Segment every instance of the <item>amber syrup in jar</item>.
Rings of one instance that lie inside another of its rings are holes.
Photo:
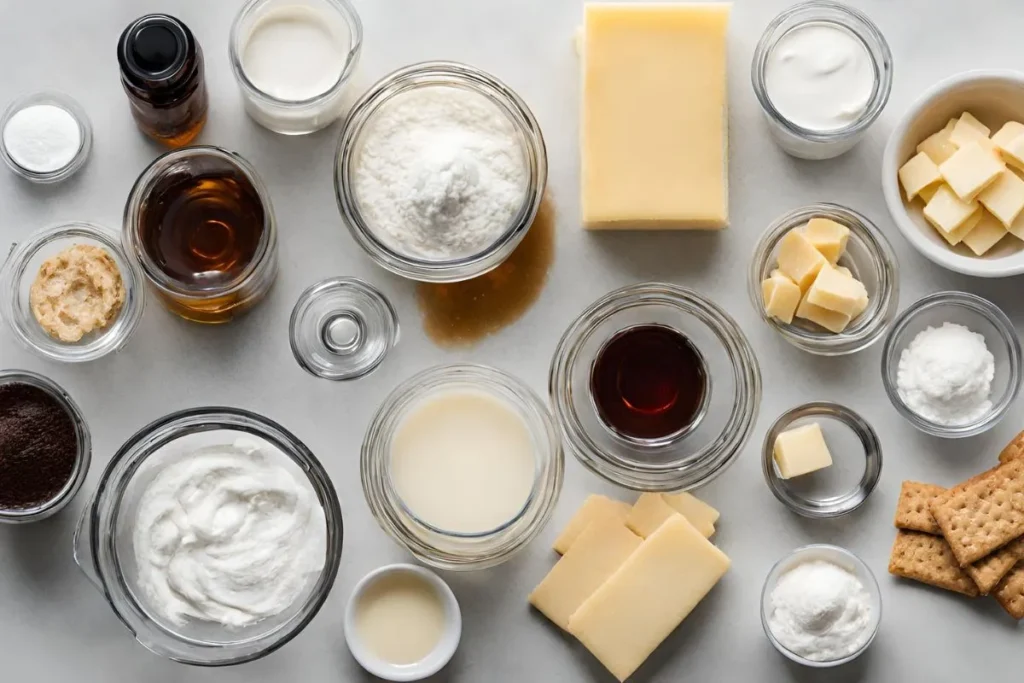
[[[707,390],[706,367],[702,356],[690,340],[677,330],[657,324],[632,326],[615,334],[598,353],[591,372],[591,393],[599,417],[614,432],[627,437],[648,440],[659,439],[684,433],[695,425],[703,411]]]

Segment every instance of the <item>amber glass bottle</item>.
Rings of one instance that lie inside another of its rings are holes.
[[[208,105],[202,50],[189,28],[173,17],[161,14],[151,14],[135,20],[121,34],[117,49],[122,84],[128,96],[133,115],[140,129],[150,137],[171,147],[185,146],[198,135],[206,121]]]

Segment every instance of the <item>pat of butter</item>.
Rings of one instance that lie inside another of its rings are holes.
[[[999,131],[992,136],[991,141],[996,148],[1001,151],[1011,142],[1016,138],[1024,135],[1024,124],[1014,121],[1009,121],[1002,126]]]
[[[938,166],[925,152],[920,152],[905,163],[898,171],[898,176],[909,201],[913,200],[924,189],[940,184],[943,178]]]
[[[731,560],[708,541],[680,514],[668,520],[633,553],[579,608],[570,618],[568,630],[621,682],[629,677],[673,630],[685,619],[728,570]]]
[[[997,219],[987,212],[983,212],[982,216],[974,228],[963,237],[962,241],[975,255],[980,256],[984,255],[1008,234],[1006,227]]]
[[[802,294],[800,288],[796,284],[780,271],[776,270],[770,277],[762,282],[762,294],[764,307],[767,314],[787,324],[791,323]]]
[[[981,138],[988,139],[990,134],[990,129],[979,121],[969,112],[964,112],[956,123],[950,135],[950,140],[959,147],[962,147]]]
[[[957,145],[951,141],[950,136],[956,123],[956,119],[951,119],[945,128],[935,133],[927,138],[918,145],[916,149],[917,153],[925,153],[936,165],[940,164],[950,157],[957,149]]]
[[[862,283],[830,266],[824,266],[807,292],[807,299],[808,303],[842,314],[853,316],[864,310],[868,297],[866,289]]]
[[[802,319],[808,320],[836,334],[841,333],[849,324],[852,318],[852,316],[829,310],[811,303],[807,299],[806,293],[798,306],[795,316]]]
[[[623,523],[632,506],[627,503],[596,494],[592,494],[587,497],[583,504],[577,511],[554,542],[553,549],[562,554],[566,553],[583,531],[593,522],[605,519],[609,519]]]
[[[1008,163],[1017,168],[1024,170],[1024,133],[1012,139],[1000,148],[1002,158]]]
[[[963,224],[951,232],[948,233],[941,230],[936,231],[945,239],[950,246],[955,246],[960,243],[963,239],[978,223],[985,212],[980,206]]]
[[[1012,171],[1008,169],[1002,172],[997,179],[982,191],[978,196],[978,201],[996,218],[1008,229],[1024,209],[1024,181]]]
[[[581,112],[581,201],[583,224],[588,228],[635,229],[718,229],[728,225],[726,37],[730,3],[676,3],[654,4],[588,3],[584,5],[583,97]]]
[[[579,535],[575,542],[530,595],[528,601],[554,623],[564,630],[568,628],[570,618],[584,602],[641,545],[642,539],[627,528],[621,521],[605,518],[593,522]]]
[[[807,474],[832,465],[832,459],[820,427],[816,422],[781,432],[776,439],[773,450],[774,458],[781,477],[787,479]]]
[[[810,220],[804,229],[804,233],[813,246],[833,265],[838,262],[846,247],[850,232],[848,227],[828,218],[816,217]]]
[[[964,202],[947,185],[942,184],[924,208],[923,214],[928,221],[942,233],[953,233],[967,221],[981,207],[976,201]]]
[[[813,281],[819,270],[829,262],[814,246],[801,229],[792,229],[780,240],[777,261],[778,269],[799,286],[801,291],[805,291]]]
[[[689,493],[683,492],[671,494],[662,494],[665,501],[678,512],[684,516],[702,535],[709,538],[714,532],[716,523],[720,516],[719,512],[712,506]]]
[[[1004,164],[988,149],[977,142],[972,142],[960,147],[954,155],[940,165],[939,169],[946,182],[962,201],[968,202],[975,198],[982,190],[995,180],[1005,168]]]
[[[674,515],[678,514],[676,510],[665,501],[659,493],[642,493],[626,517],[626,524],[630,529],[641,537],[646,538],[653,534],[664,522]]]

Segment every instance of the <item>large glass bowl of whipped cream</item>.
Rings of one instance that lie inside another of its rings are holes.
[[[343,528],[339,499],[323,466],[303,443],[277,423],[254,413],[231,408],[207,407],[177,412],[155,421],[131,437],[112,458],[81,518],[75,537],[75,560],[139,642],[153,652],[179,662],[205,666],[225,666],[255,660],[279,648],[298,634],[315,616],[330,592],[340,564]]]

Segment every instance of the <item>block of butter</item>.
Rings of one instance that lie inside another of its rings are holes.
[[[828,265],[828,260],[815,247],[803,231],[798,229],[791,229],[780,239],[777,259],[778,269],[800,287],[801,291],[806,291],[810,286],[823,266]]]
[[[731,5],[727,3],[589,3],[584,6],[581,126],[581,204],[584,227],[595,229],[717,229],[728,225],[726,34]]]
[[[730,559],[706,539],[682,515],[673,515],[630,556],[579,608],[570,618],[568,630],[621,682],[629,677],[657,647],[690,613],[727,571],[730,565]]]
[[[623,523],[631,509],[629,504],[597,494],[591,494],[570,520],[553,544],[553,549],[562,554],[566,553],[574,543],[580,534],[594,521],[609,518]]]
[[[820,427],[817,423],[811,423],[782,432],[776,439],[773,450],[774,458],[781,477],[785,479],[804,475],[831,465],[832,459]]]
[[[721,515],[715,508],[687,492],[670,494],[661,494],[665,501],[678,512],[684,516],[700,533],[706,537],[713,535],[716,523]]]
[[[820,271],[807,293],[807,302],[820,307],[852,317],[857,315],[865,309],[868,303],[868,295],[865,286],[859,281],[841,272],[830,265],[826,265]]]

